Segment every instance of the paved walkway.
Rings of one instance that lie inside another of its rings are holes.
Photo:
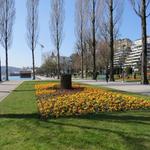
[[[107,83],[103,81],[99,81],[87,80],[73,80],[76,82],[81,82],[79,83],[94,85],[106,87],[113,89],[114,89],[127,92],[136,93],[145,95],[149,95],[150,97],[150,85],[142,85],[138,82],[118,82],[120,81],[116,82],[118,81],[114,82],[109,82]]]
[[[7,81],[0,83],[0,101],[1,101],[11,93],[14,89],[20,85],[23,81]]]
[[[101,81],[87,80],[77,79],[73,79],[74,82],[78,82],[80,83],[92,85],[101,86],[113,89],[127,92],[136,93],[144,95],[149,95],[150,97],[150,85],[142,85],[138,82],[121,82],[123,81],[110,82],[106,83],[105,81]],[[42,80],[53,80],[55,79],[43,77],[39,76],[39,79]]]
[[[53,78],[42,76],[36,76],[36,79],[39,80],[44,80],[42,81],[47,80],[58,80],[57,77]]]

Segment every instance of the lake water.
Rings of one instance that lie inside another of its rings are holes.
[[[9,80],[14,81],[27,80],[32,80],[32,78],[20,78],[20,76],[9,76]]]

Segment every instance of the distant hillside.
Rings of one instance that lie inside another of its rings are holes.
[[[21,69],[22,71],[22,68],[14,67],[10,66],[9,69],[9,73],[20,72]],[[5,72],[5,66],[2,66],[2,74],[6,73]]]

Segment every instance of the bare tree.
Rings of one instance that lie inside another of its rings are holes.
[[[83,61],[83,25],[84,21],[83,23],[84,19],[83,20],[84,16],[83,3],[83,0],[76,0],[76,9],[75,14],[76,18],[74,19],[76,19],[75,24],[76,22],[76,29],[77,41],[79,41],[79,45],[77,46],[79,50],[80,49],[81,51],[81,78],[84,78],[84,74]]]
[[[101,40],[98,44],[98,49],[97,47],[98,51],[97,53],[100,61],[99,62],[99,66],[107,71],[105,72],[108,73],[109,59],[110,55],[109,46],[106,40]]]
[[[3,23],[3,18],[2,13],[1,14],[0,12],[0,40],[1,42],[2,35],[3,31],[2,33]],[[3,4],[4,1],[2,0],[0,0],[0,11],[1,13],[2,12],[2,8]]]
[[[1,22],[1,43],[4,48],[5,48],[6,60],[6,80],[9,80],[8,73],[8,50],[11,46],[12,42],[12,31],[15,18],[15,0],[2,0],[0,1],[1,5],[1,10],[0,14]]]
[[[89,48],[89,44],[87,40],[88,39],[84,40],[84,58],[85,62],[84,60],[85,71],[85,75],[86,79],[88,76],[88,72],[90,67],[91,62],[90,59],[91,61],[90,56],[91,58],[90,53],[91,55]]]
[[[147,11],[150,10],[150,0],[130,0],[131,4],[132,5],[135,12],[140,18],[141,20],[142,38],[142,60],[141,65],[142,63],[141,68],[141,83],[143,84],[147,84],[149,83],[147,77],[147,21],[146,19],[149,15],[150,17],[150,12]]]
[[[88,4],[88,11],[89,17],[88,21],[89,19],[89,23],[88,26],[89,24],[90,35],[89,35],[92,40],[92,50],[93,66],[93,79],[96,79],[96,71],[97,73],[96,66],[96,52],[97,40],[97,36],[99,24],[103,8],[102,5],[102,0],[86,0],[86,1]]]
[[[72,62],[72,66],[71,66],[73,74],[77,74],[75,75],[79,74],[80,70],[81,70],[80,63],[81,59],[80,58],[80,54],[79,56],[78,52],[73,53],[70,57]]]
[[[104,36],[105,41],[109,41],[110,57],[110,81],[114,81],[114,38],[115,40],[119,32],[119,25],[123,11],[123,0],[106,0],[104,1],[105,3],[104,7],[105,12],[103,18],[103,20],[101,26],[101,31],[103,38]]]
[[[27,41],[28,45],[32,52],[32,57],[33,73],[33,80],[35,80],[35,55],[34,57],[35,50],[38,40],[38,33],[39,35],[38,28],[38,12],[39,0],[27,0],[27,5],[26,3],[27,9]]]
[[[2,38],[2,37],[3,29],[2,31],[3,25],[3,16],[0,12],[0,42],[1,42]],[[0,11],[1,13],[2,11],[2,9],[3,3],[5,1],[1,0],[0,0]],[[0,60],[0,83],[2,80],[1,67],[1,57]]]
[[[60,78],[60,74],[61,70],[60,65],[60,47],[62,42],[63,36],[63,29],[64,21],[65,15],[64,17],[65,12],[64,5],[64,0],[51,0],[51,15],[50,22],[51,38],[52,40],[56,49],[57,49],[57,73],[58,79]]]
[[[89,32],[87,30],[86,33],[86,37],[84,41],[84,61],[85,59],[84,63],[85,67],[86,79],[88,75],[93,75],[93,57],[91,57],[91,54],[93,54],[93,38],[91,37]]]
[[[79,43],[78,48],[79,49],[81,50],[81,78],[84,78],[84,45],[86,38],[87,21],[87,7],[86,3],[87,4],[85,0],[76,0],[76,9],[75,13],[76,19],[75,17],[76,21],[75,19],[76,26],[75,27],[77,28],[75,28],[77,39],[77,43]]]

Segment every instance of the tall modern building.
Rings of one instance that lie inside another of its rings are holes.
[[[131,47],[131,51],[127,58],[126,58],[124,66],[126,67],[128,66],[132,67],[136,72],[139,68],[140,65],[141,67],[141,63],[142,49],[142,40],[140,39],[135,41],[134,41]],[[147,57],[148,65],[150,65],[150,37],[147,37]]]
[[[131,40],[126,38],[127,39],[120,39],[116,41],[115,40],[115,45],[114,50],[115,48],[114,55],[114,66],[123,67],[123,66],[125,63],[125,61],[131,51],[132,40],[131,42]]]

